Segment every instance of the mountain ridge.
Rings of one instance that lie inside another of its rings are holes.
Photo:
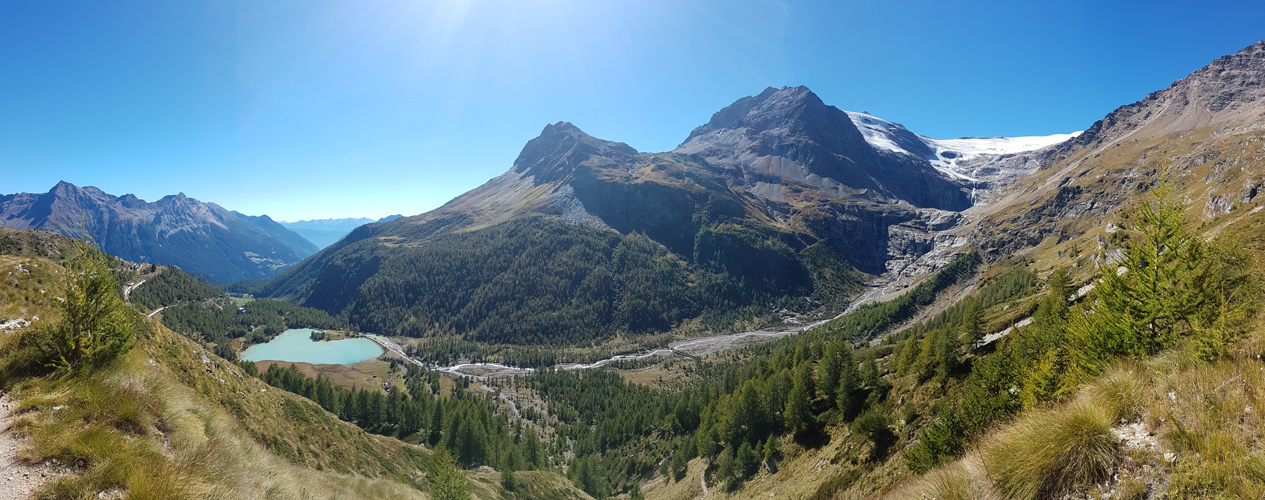
[[[62,180],[46,193],[22,193],[0,196],[0,224],[17,229],[40,229],[75,238],[85,231],[106,251],[131,261],[176,265],[219,282],[266,278],[312,254],[318,249],[311,243],[266,216],[249,216],[179,194],[166,196],[154,202],[146,202],[131,194],[113,196],[95,187],[80,187]]]
[[[971,230],[970,238],[980,242],[988,255],[995,257],[1035,246],[1052,235],[1059,243],[1085,236],[1108,238],[1107,229],[1116,222],[1112,214],[1132,196],[1152,187],[1167,169],[1177,177],[1179,193],[1205,204],[1192,206],[1193,217],[1207,220],[1229,212],[1234,205],[1253,202],[1265,175],[1249,167],[1262,159],[1250,145],[1260,140],[1259,126],[1265,119],[1265,40],[1220,58],[1136,102],[1118,107],[1071,140],[1036,152],[1035,161],[1041,165],[1039,171],[1013,185],[990,202],[995,206],[983,211],[978,227]]]
[[[288,229],[297,233],[319,249],[330,246],[351,232],[355,228],[365,224],[387,222],[403,216],[398,214],[384,217],[379,219],[361,218],[340,218],[320,219],[293,221],[276,221],[281,225]]]
[[[515,314],[577,314],[575,333],[586,329],[604,339],[626,328],[639,332],[666,331],[701,321],[709,328],[731,328],[745,321],[768,321],[773,313],[759,302],[790,300],[800,312],[842,310],[864,276],[926,270],[908,267],[937,246],[938,234],[962,221],[959,211],[971,206],[973,185],[938,170],[927,158],[881,150],[869,142],[846,112],[825,104],[806,87],[786,87],[743,98],[718,112],[673,151],[645,154],[623,143],[595,138],[569,122],[548,123],[523,149],[507,172],[427,213],[359,227],[338,242],[268,282],[245,285],[239,288],[348,316],[363,330],[412,335],[445,335],[469,332],[478,339],[542,339],[543,330],[496,325],[497,307],[515,303]],[[629,257],[659,268],[651,282],[635,276],[623,263]],[[951,245],[935,262],[946,265],[962,247]],[[516,256],[517,262],[501,262],[500,252]],[[633,317],[657,318],[647,322],[628,322]],[[591,251],[584,264],[571,260]],[[569,240],[574,248],[555,246]]]

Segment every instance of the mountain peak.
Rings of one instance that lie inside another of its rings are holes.
[[[562,121],[545,126],[540,135],[528,142],[524,147],[515,161],[515,171],[537,176],[537,181],[546,182],[568,175],[573,168],[587,161],[595,161],[599,158],[618,158],[639,154],[636,150],[626,144],[598,139],[587,134],[571,123]]]
[[[800,115],[806,110],[823,110],[831,109],[815,94],[805,86],[776,88],[768,87],[758,95],[741,98],[713,115],[709,122],[694,129],[683,144],[688,143],[694,138],[721,130],[745,128],[760,130],[776,127]]]
[[[1232,55],[1226,55],[1197,70],[1181,81],[1174,83],[1170,89],[1186,87],[1192,99],[1209,111],[1215,113],[1228,108],[1236,108],[1248,103],[1260,100],[1265,94],[1265,40],[1247,47]]]
[[[67,193],[71,193],[81,190],[77,185],[61,180],[47,192],[50,194]]]
[[[566,121],[560,121],[553,124],[547,124],[540,134],[541,137],[548,136],[577,134],[586,135],[583,131],[573,124]]]
[[[708,123],[693,130],[688,138],[674,152],[685,154],[697,154],[712,166],[744,172],[743,178],[758,179],[780,178],[784,181],[812,183],[841,195],[904,200],[916,206],[957,210],[969,204],[961,188],[922,159],[930,151],[911,133],[905,132],[911,139],[907,140],[917,157],[880,151],[871,145],[848,113],[825,103],[806,86],[767,88],[758,95],[741,98],[712,116]]]
[[[113,196],[94,186],[80,187],[62,180],[45,194],[21,193],[0,197],[0,224],[18,229],[39,229],[75,238],[88,233],[109,253],[130,261],[177,265],[184,269],[200,273],[222,282],[267,278],[318,250],[299,235],[277,225],[265,216],[251,217],[227,211],[213,203],[203,203],[182,194],[167,196],[154,203],[148,203],[132,194]]]

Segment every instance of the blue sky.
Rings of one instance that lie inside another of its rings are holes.
[[[522,146],[550,122],[570,121],[595,137],[625,142],[642,151],[668,151],[725,105],[770,86],[807,85],[828,104],[893,120],[929,137],[1046,135],[1081,130],[1120,105],[1134,102],[1215,59],[1265,38],[1265,2],[1042,2],[988,1],[942,2],[593,0],[285,1],[181,1],[44,2],[0,1],[0,193],[48,191],[59,179],[152,200],[178,192],[252,215],[267,214],[279,220],[421,214],[509,169]]]

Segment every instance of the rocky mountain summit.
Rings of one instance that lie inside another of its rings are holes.
[[[213,203],[204,203],[181,194],[168,196],[151,203],[129,194],[116,197],[94,187],[81,187],[62,181],[46,193],[22,193],[0,196],[0,224],[17,229],[38,229],[76,238],[85,231],[107,252],[133,262],[175,265],[219,282],[230,282],[246,279],[266,279],[318,250],[311,243],[265,216],[249,216],[225,209]]]
[[[996,186],[1035,170],[1040,164],[1031,157],[1039,150],[1067,139],[1075,134],[1026,138],[971,138],[940,141],[911,133],[902,126],[867,114],[847,112],[826,104],[805,87],[784,87],[741,99],[715,114],[708,123],[695,129],[679,147],[667,153],[640,153],[626,144],[596,139],[566,121],[550,125],[526,145],[510,171],[434,211],[412,219],[419,222],[443,217],[461,221],[459,227],[483,227],[532,213],[622,232],[641,231],[679,254],[691,253],[695,231],[694,213],[704,204],[731,216],[764,220],[803,241],[829,240],[857,268],[874,275],[899,270],[933,248],[936,234],[958,224],[959,215]]]
[[[744,98],[716,113],[708,123],[695,129],[675,153],[700,155],[707,164],[722,171],[734,184],[750,186],[767,193],[779,191],[783,181],[807,184],[836,198],[856,197],[874,201],[904,201],[916,207],[960,211],[971,204],[963,187],[918,158],[871,145],[847,113],[824,103],[804,86],[779,89],[769,88],[757,96]]]

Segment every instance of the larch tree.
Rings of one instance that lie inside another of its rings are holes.
[[[436,447],[430,458],[428,465],[428,480],[430,487],[430,495],[435,500],[470,500],[471,496],[466,478],[462,472],[457,468],[453,458],[446,447],[441,444]]]

